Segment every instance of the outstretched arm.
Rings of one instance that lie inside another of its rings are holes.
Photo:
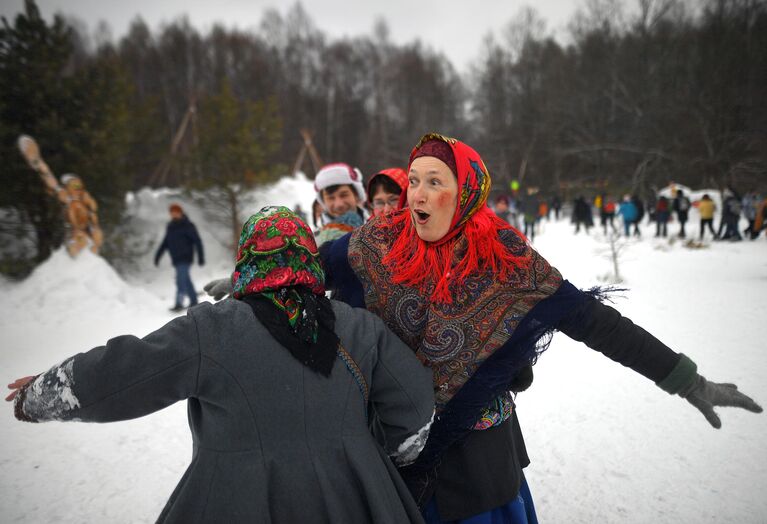
[[[581,304],[561,319],[556,327],[570,337],[581,342],[650,379],[666,392],[680,395],[701,411],[714,428],[721,428],[721,422],[713,407],[739,407],[759,414],[763,409],[747,396],[739,392],[734,384],[719,384],[708,381],[697,373],[697,367],[693,361],[683,354],[676,353],[651,334],[620,314],[617,310],[600,302],[592,297],[587,297]],[[568,281],[562,284],[573,287]]]
[[[6,400],[13,400],[15,415],[21,420],[32,422],[77,420],[95,422],[108,422],[136,418],[161,409],[175,402],[195,395],[200,356],[196,325],[190,316],[177,318],[142,339],[132,336],[122,336],[112,339],[105,345],[71,357],[36,377],[25,377],[8,385],[13,390]]]

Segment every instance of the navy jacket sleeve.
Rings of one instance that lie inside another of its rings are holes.
[[[363,287],[350,265],[348,261],[348,251],[351,232],[336,240],[325,242],[319,249],[321,258],[326,274],[326,288],[332,292],[332,298],[339,301],[344,302],[353,307],[365,307]]]
[[[193,224],[191,224],[190,233],[191,239],[197,251],[198,257],[198,263],[203,266],[205,262],[204,255],[203,246],[199,235],[196,226]]]
[[[161,257],[168,248],[168,233],[166,229],[166,232],[161,243],[156,251],[154,260],[155,264],[159,263]]]
[[[584,343],[589,347],[600,352],[615,361],[658,383],[667,378],[680,361],[680,355],[672,350],[651,334],[622,315],[615,309],[602,303],[593,296],[576,288],[569,281],[565,280],[555,294],[541,302],[534,310],[536,317],[540,320],[562,332],[571,338]]]

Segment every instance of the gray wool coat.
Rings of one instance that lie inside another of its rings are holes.
[[[202,304],[142,339],[131,336],[116,337],[103,346],[78,354],[39,376],[18,400],[24,415],[33,421],[70,420],[109,422],[140,417],[186,398],[193,441],[193,459],[157,521],[171,523],[221,522],[276,523],[395,523],[422,522],[419,511],[388,456],[402,463],[414,460],[423,446],[434,411],[431,373],[414,356],[411,350],[385,327],[382,321],[368,312],[333,301],[337,334],[365,380],[354,379],[354,364],[338,357],[328,379],[301,364],[262,327],[247,304],[230,298],[217,304]],[[367,417],[375,417],[380,443],[370,434]]]

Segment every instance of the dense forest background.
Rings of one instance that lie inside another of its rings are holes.
[[[448,59],[419,42],[392,42],[385,21],[379,21],[368,35],[351,39],[330,39],[298,3],[284,11],[266,10],[258,31],[246,32],[218,26],[203,34],[182,18],[154,30],[137,17],[125,36],[115,41],[105,25],[89,34],[75,18],[60,16],[47,23],[32,0],[25,1],[25,12],[0,26],[0,234],[29,241],[31,248],[3,253],[0,272],[22,275],[61,241],[58,204],[46,195],[16,150],[16,139],[22,132],[34,136],[55,173],[78,172],[101,205],[101,217],[107,232],[120,222],[125,192],[147,186],[168,186],[226,191],[267,182],[290,172],[304,142],[300,130],[308,130],[323,162],[349,162],[368,174],[385,167],[405,165],[411,147],[424,132],[436,131],[463,139],[481,153],[500,191],[513,179],[568,198],[576,192],[607,188],[644,194],[673,181],[696,187],[737,187],[743,190],[767,190],[767,3],[762,0],[703,0],[692,5],[684,0],[586,0],[570,22],[567,38],[554,39],[535,9],[523,8],[500,35],[488,35],[470,70],[458,72]]]

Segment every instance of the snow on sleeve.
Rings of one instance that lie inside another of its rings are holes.
[[[398,447],[397,451],[390,454],[390,456],[398,467],[410,465],[414,462],[425,446],[435,414],[433,412],[429,421],[414,434],[409,437]]]
[[[35,421],[67,420],[73,418],[68,414],[81,406],[73,390],[74,384],[73,373],[74,357],[71,357],[37,377],[26,390],[25,395],[17,396],[16,402],[23,402],[21,409],[28,418]]]

